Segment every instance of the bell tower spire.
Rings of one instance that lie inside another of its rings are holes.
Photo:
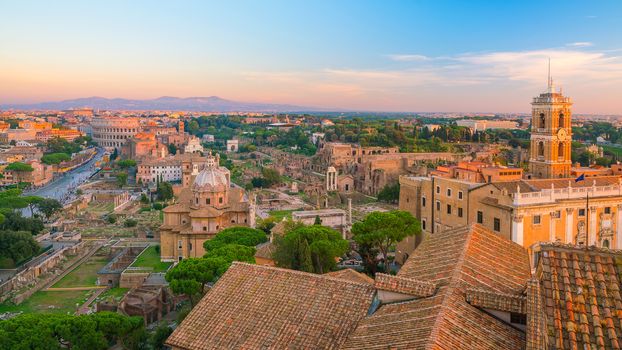
[[[530,158],[529,169],[533,176],[540,178],[561,178],[570,176],[572,131],[571,126],[571,99],[555,91],[551,74],[549,57],[548,64],[548,82],[547,91],[534,98],[532,102],[532,117]]]

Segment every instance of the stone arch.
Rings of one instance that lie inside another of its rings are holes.
[[[564,143],[561,143],[561,141],[558,145],[558,157],[564,157],[565,147]]]
[[[540,113],[539,118],[539,128],[545,128],[546,126],[546,118],[544,113]]]
[[[558,121],[558,125],[560,128],[564,128],[565,126],[565,117],[563,113],[561,113],[560,112]]]

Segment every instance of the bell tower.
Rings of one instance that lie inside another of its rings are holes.
[[[532,113],[529,171],[535,178],[562,178],[570,176],[571,162],[571,143],[572,139],[571,122],[571,99],[562,95],[561,90],[556,92],[550,73],[550,59],[547,91],[534,98],[532,102]]]

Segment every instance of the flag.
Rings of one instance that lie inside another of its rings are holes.
[[[586,175],[582,174],[580,176],[575,179],[575,183],[578,182],[585,180],[585,176]]]

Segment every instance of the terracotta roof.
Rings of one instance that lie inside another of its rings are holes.
[[[341,279],[284,269],[235,262],[195,307],[168,339],[166,343],[171,347],[191,350],[209,349],[338,349],[359,322],[368,312],[375,292],[371,285],[364,283],[357,283]]]
[[[517,192],[517,186],[520,187],[520,193],[533,192],[538,192],[544,189],[551,189],[552,185],[556,189],[572,187],[575,188],[586,187],[590,187],[594,185],[599,186],[618,185],[621,178],[620,176],[599,176],[597,177],[591,177],[587,178],[583,181],[575,182],[575,178],[549,179],[543,179],[521,180],[501,182],[493,182],[491,184],[499,189],[505,189],[511,194]]]
[[[188,212],[189,210],[189,205],[185,203],[175,203],[177,204],[170,205],[164,208],[162,212],[171,213]]]
[[[536,310],[539,304],[542,316],[541,324],[536,323],[529,329],[542,338],[542,342],[550,348],[579,349],[619,349],[622,345],[622,297],[620,293],[620,287],[622,279],[622,252],[596,248],[585,249],[559,244],[543,244],[534,249],[538,260],[535,291],[535,296],[529,301],[535,305],[532,309]]]
[[[434,295],[436,291],[436,284],[434,283],[398,276],[394,276],[381,273],[377,273],[375,276],[375,287],[380,290],[390,291],[396,293],[407,294],[420,297],[428,297]]]
[[[361,273],[349,268],[339,270],[335,271],[324,274],[326,276],[352,281],[352,282],[365,283],[372,285],[376,282],[370,277],[363,273]]]
[[[274,243],[270,242],[266,242],[256,246],[256,252],[254,256],[257,257],[267,259],[273,259],[272,255],[275,249]]]
[[[218,217],[222,215],[222,211],[218,209],[211,206],[207,206],[202,208],[196,209],[190,211],[189,216],[194,218],[195,217],[201,218],[210,217]]]
[[[518,245],[497,235],[480,225],[473,225],[428,236],[412,254],[397,276],[415,280],[434,283],[439,286],[438,291],[432,296],[399,303],[383,305],[373,314],[362,320],[343,348],[348,349],[426,349],[430,348],[447,349],[521,349],[525,347],[525,333],[492,316],[467,302],[466,293],[468,288],[484,288],[492,292],[521,296],[531,274],[527,250]]]

